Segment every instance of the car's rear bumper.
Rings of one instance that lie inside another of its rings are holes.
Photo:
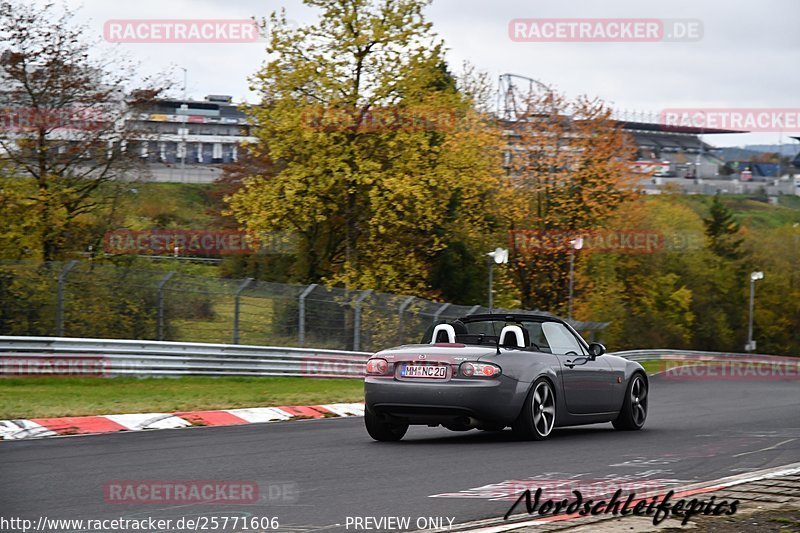
[[[365,401],[367,409],[374,413],[398,419],[410,424],[426,424],[461,425],[468,418],[488,423],[499,423],[507,425],[514,421],[520,412],[527,393],[528,385],[504,376],[494,379],[454,379],[444,382],[400,381],[393,378],[366,377],[365,382]]]

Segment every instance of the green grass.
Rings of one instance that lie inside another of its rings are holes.
[[[800,210],[800,196],[783,195],[779,198],[779,202],[780,206]]]
[[[0,378],[0,419],[74,416],[146,412],[162,412],[295,405],[363,401],[363,380],[354,379],[277,378],[235,377],[129,378],[30,377],[26,378]]]
[[[185,229],[204,229],[212,218],[208,212],[210,204],[206,194],[214,186],[206,184],[191,184],[146,182],[137,184],[132,187],[136,192],[128,191],[123,200],[124,204],[127,209],[129,223],[141,225],[143,229],[153,227],[167,227]]]
[[[742,226],[758,229],[773,228],[800,222],[800,198],[793,196],[781,196],[777,206],[755,199],[755,195],[721,195],[722,202],[733,211],[734,217]],[[709,208],[714,196],[704,195],[680,195],[674,198],[691,208],[702,217],[707,217]],[[666,200],[655,197],[647,200],[656,202]]]
[[[220,343],[227,343],[231,342],[234,318],[234,296],[214,295],[213,300],[214,318],[184,319],[171,319],[171,326],[175,329],[174,339],[195,342]],[[270,335],[270,326],[273,321],[274,312],[272,307],[276,301],[271,299],[248,296],[242,296],[240,302],[240,344],[275,345],[284,345],[275,343],[274,335]]]
[[[770,521],[776,522],[778,523],[787,525],[787,527],[792,526],[800,529],[800,521],[792,518],[780,517],[776,517],[774,518],[770,518]]]
[[[650,360],[639,363],[644,367],[645,371],[648,375],[652,375],[670,369],[680,366],[695,364],[701,364],[706,363],[705,361],[683,360]]]
[[[644,368],[647,375],[652,375],[658,372],[663,369],[663,363],[659,360],[652,360],[648,361],[639,362]]]

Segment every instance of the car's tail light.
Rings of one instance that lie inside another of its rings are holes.
[[[369,375],[387,375],[389,367],[387,359],[377,358],[369,359],[366,366],[366,373]]]
[[[488,363],[461,363],[460,370],[461,375],[465,377],[488,378],[499,376],[502,372],[500,367],[496,365]]]

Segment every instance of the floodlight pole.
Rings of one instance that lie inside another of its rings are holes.
[[[504,264],[508,262],[508,250],[500,248],[498,248],[487,254],[488,258],[488,302],[489,312],[493,313],[493,263]]]
[[[569,275],[569,284],[568,307],[568,319],[571,321],[573,318],[573,305],[574,283],[574,262],[575,250],[572,245],[570,248]]]
[[[763,279],[763,272],[754,272],[750,274],[750,288],[749,309],[748,332],[748,336],[747,343],[744,351],[751,352],[755,351],[755,343],[753,339],[754,308],[755,284],[757,280]]]
[[[488,257],[488,305],[490,315],[493,311],[493,269],[494,261],[492,257]]]
[[[568,303],[568,319],[571,321],[573,317],[573,306],[574,284],[574,266],[575,252],[583,247],[584,242],[582,237],[577,237],[570,242],[569,280],[568,285],[569,286]]]

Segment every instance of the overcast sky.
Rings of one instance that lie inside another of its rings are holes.
[[[456,70],[464,60],[489,73],[494,79],[506,72],[535,78],[572,96],[583,94],[601,97],[617,109],[656,112],[666,108],[800,108],[800,0],[660,0],[435,0],[426,13],[449,49],[448,60]],[[248,89],[247,78],[256,71],[266,58],[264,43],[222,44],[115,44],[150,74],[175,66],[188,68],[188,94],[199,99],[208,94],[230,94],[238,101],[257,99]],[[555,43],[515,42],[508,35],[509,20],[520,18],[628,18],[695,19],[703,22],[703,39],[692,42],[600,43],[594,42]],[[313,21],[316,13],[297,0],[137,0],[130,2],[102,0],[65,0],[99,37],[106,19],[236,19],[267,16],[273,10],[286,6],[288,18],[301,24]],[[718,146],[779,142],[778,132],[727,136],[708,136],[706,140]],[[787,132],[782,135],[784,144],[797,142],[787,138],[800,132]]]

